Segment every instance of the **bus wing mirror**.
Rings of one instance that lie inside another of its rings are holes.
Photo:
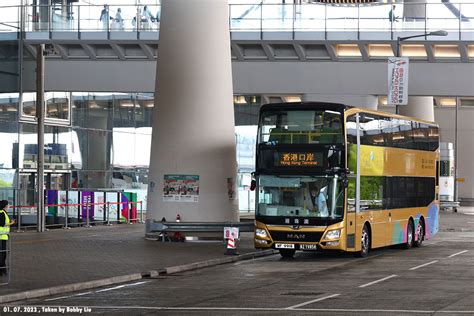
[[[253,191],[256,189],[256,180],[254,179],[252,180],[251,181],[250,190]]]
[[[342,184],[344,188],[348,188],[349,180],[346,176],[342,181]]]

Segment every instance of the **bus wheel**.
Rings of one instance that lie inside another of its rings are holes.
[[[415,241],[414,242],[414,246],[417,247],[421,247],[422,243],[424,239],[424,224],[422,219],[421,218],[418,222],[416,229],[416,234],[418,237],[419,238]]]
[[[409,220],[407,228],[407,240],[405,244],[403,245],[405,249],[409,249],[412,248],[414,241],[413,243],[414,237],[414,233],[413,222],[410,220]]]
[[[295,254],[295,250],[293,249],[280,249],[279,251],[282,258],[293,258],[294,254]]]
[[[370,248],[370,233],[367,225],[364,225],[361,238],[361,250],[356,255],[359,257],[365,257],[368,255]]]

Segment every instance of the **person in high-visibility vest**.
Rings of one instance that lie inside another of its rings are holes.
[[[10,226],[16,222],[14,220],[10,221],[10,219],[7,213],[8,207],[8,200],[1,200],[0,203],[0,276],[7,273],[6,261],[7,253],[7,242],[9,238]]]

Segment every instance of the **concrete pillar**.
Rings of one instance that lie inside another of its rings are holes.
[[[160,43],[158,51],[152,142],[148,196],[147,219],[161,220],[163,216],[169,221],[173,221],[179,213],[183,222],[193,221],[216,222],[238,220],[238,205],[235,194],[236,166],[236,145],[235,140],[230,41],[228,22],[228,1],[216,0],[163,0],[160,25]],[[184,175],[199,176],[199,193],[197,202],[183,202],[179,195],[174,197],[179,201],[166,201],[164,194],[165,175]]]
[[[429,96],[413,96],[408,98],[408,105],[399,105],[400,114],[403,115],[425,120],[428,121],[434,121],[434,116],[433,97]]]
[[[369,95],[334,95],[312,94],[304,94],[303,97],[303,101],[307,102],[310,101],[329,102],[336,103],[340,103],[353,106],[370,109],[373,110],[377,110],[378,100],[377,96]]]

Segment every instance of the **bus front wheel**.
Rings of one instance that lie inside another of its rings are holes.
[[[361,250],[355,254],[359,257],[367,257],[370,249],[370,232],[368,227],[366,223],[362,231],[361,240]]]
[[[407,239],[405,244],[403,245],[405,249],[409,249],[413,247],[414,239],[414,230],[413,223],[410,219],[408,222],[407,229],[407,233],[406,237]]]
[[[294,254],[295,254],[295,250],[293,249],[280,249],[279,251],[282,258],[293,258]]]

